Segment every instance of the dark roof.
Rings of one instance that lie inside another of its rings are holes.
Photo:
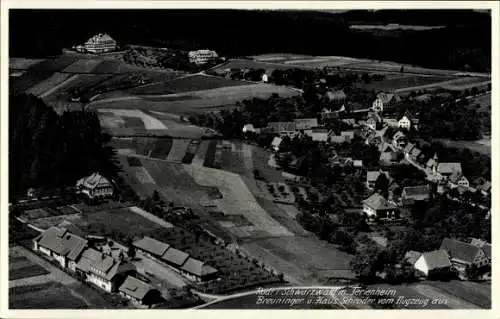
[[[442,243],[440,249],[446,250],[452,259],[456,259],[463,262],[468,263],[473,263],[475,258],[479,252],[480,248],[471,244],[455,240],[449,238],[445,238]]]
[[[76,266],[76,268],[88,273],[92,273],[98,276],[107,280],[111,280],[116,274],[121,273],[125,273],[136,270],[135,266],[129,263],[121,263],[110,256],[109,256],[94,249],[90,248],[84,251],[81,257]]]
[[[315,118],[303,118],[299,119],[294,119],[293,122],[294,123],[297,130],[304,130],[313,128],[318,126],[318,120]]]
[[[60,228],[53,226],[45,231],[37,240],[38,244],[43,247],[48,249],[60,255],[65,256],[69,259],[75,261],[80,255],[84,249],[87,245],[88,241],[72,233],[68,232],[66,228]]]
[[[392,209],[396,208],[394,204],[389,203],[386,199],[379,194],[375,193],[368,198],[363,201],[363,205],[364,204],[375,210]]]
[[[194,275],[199,276],[203,276],[216,273],[218,269],[212,268],[214,267],[209,266],[198,260],[190,257],[186,261],[182,266],[181,269]]]
[[[161,257],[170,246],[171,245],[167,244],[146,236],[146,237],[143,238],[133,243],[133,246],[140,249],[159,257],[160,255]]]
[[[190,255],[180,250],[170,247],[161,257],[161,259],[173,264],[180,266],[184,264]]]
[[[428,184],[423,186],[415,186],[407,187],[403,188],[402,195],[404,197],[407,199],[420,200],[424,200],[428,198],[429,198],[430,194],[431,188]]]
[[[422,254],[422,253],[415,251],[409,251],[405,254],[404,258],[406,261],[413,265],[419,259]]]
[[[297,129],[296,124],[297,123],[291,122],[269,122],[267,126],[268,129],[274,132],[278,133],[282,131],[294,131]]]
[[[471,239],[471,244],[473,245],[481,248],[489,259],[491,259],[491,244],[487,243],[487,242],[480,239],[474,238]]]
[[[429,252],[423,253],[422,256],[424,259],[426,263],[429,270],[450,267],[451,265],[448,254],[445,250],[441,249]]]
[[[410,142],[410,143],[407,144],[404,149],[404,152],[409,154],[416,146],[416,145]]]
[[[136,278],[131,276],[127,276],[127,277],[123,283],[119,288],[119,291],[124,293],[132,297],[137,299],[142,300],[151,289],[151,287],[146,283]]]
[[[489,192],[491,189],[491,182],[489,181],[485,181],[483,184],[477,187],[478,189],[483,191],[485,192]]]

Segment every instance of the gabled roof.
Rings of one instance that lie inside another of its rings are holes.
[[[463,262],[468,263],[473,263],[475,258],[480,251],[480,248],[471,244],[455,240],[449,238],[445,238],[442,243],[440,249],[446,250],[452,259],[456,259]]]
[[[379,170],[377,171],[368,171],[367,174],[367,181],[370,182],[374,182],[378,179],[381,174],[383,174],[387,177],[388,181],[390,178],[389,173],[385,171],[381,171]]]
[[[429,198],[431,189],[429,185],[426,185],[422,186],[418,186],[404,187],[401,195],[407,199],[420,200],[424,200]]]
[[[464,176],[460,173],[452,173],[452,175],[450,177],[450,182],[455,183],[455,184],[463,180],[467,181],[466,177]]]
[[[97,187],[106,187],[111,186],[111,184],[108,179],[107,179],[98,173],[93,173],[93,174],[87,177],[81,178],[83,179],[78,180],[77,185],[78,186],[83,186],[90,189],[93,189]]]
[[[318,120],[315,118],[302,118],[300,119],[296,119],[292,121],[296,124],[295,125],[297,130],[304,130],[311,129],[318,126]]]
[[[282,131],[286,131],[288,132],[292,131],[296,131],[297,127],[296,128],[296,123],[292,122],[269,122],[267,126],[267,128],[274,132],[278,133]]]
[[[104,42],[110,41],[114,41],[108,34],[104,33],[100,33],[96,35],[95,35],[87,40],[86,43],[87,44],[92,44]]]
[[[110,256],[109,256],[94,249],[90,248],[84,251],[76,266],[76,268],[88,273],[92,273],[98,276],[107,280],[111,280],[116,274],[121,273],[125,273],[131,271],[136,271],[135,266],[129,263],[121,263]]]
[[[491,182],[489,181],[485,181],[485,182],[477,187],[477,189],[478,189],[485,192],[489,192],[491,189]]]
[[[442,174],[448,174],[457,173],[461,173],[462,171],[461,164],[459,163],[439,163],[437,169],[438,172]]]
[[[75,261],[80,255],[83,251],[87,245],[88,241],[72,233],[68,232],[66,228],[60,228],[53,226],[40,235],[36,240],[40,246],[48,249],[60,255],[65,256],[69,259]]]
[[[400,100],[399,96],[396,95],[391,93],[387,94],[389,93],[380,92],[382,93],[377,94],[377,98],[381,100],[384,104],[390,102],[394,99],[395,103],[396,102]]]
[[[278,137],[274,137],[271,143],[272,148],[273,147],[277,147],[275,148],[279,147],[280,143],[281,145],[282,139],[283,138]]]
[[[189,257],[181,268],[183,270],[197,276],[203,276],[213,274],[217,272],[218,272],[217,269],[205,264],[202,262],[194,258]]]
[[[396,152],[396,150],[393,145],[389,143],[384,142],[379,145],[379,151],[382,153],[389,153]]]
[[[450,267],[451,265],[449,258],[449,257],[446,251],[442,249],[438,250],[423,253],[422,256],[427,264],[428,270],[438,269]]]
[[[480,239],[474,238],[471,239],[471,244],[475,246],[480,247],[484,252],[486,256],[490,259],[491,259],[491,244],[487,243],[487,242]]]
[[[422,152],[419,148],[415,147],[411,152],[410,156],[414,157],[412,158],[417,158]]]
[[[364,204],[371,208],[375,210],[392,209],[396,208],[396,206],[390,203],[383,197],[379,194],[375,193],[363,201],[363,205]]]
[[[179,266],[183,265],[189,257],[189,254],[179,250],[172,247],[170,247],[161,257],[161,259],[176,265]]]
[[[133,243],[133,247],[134,246],[151,254],[157,256],[162,256],[165,252],[170,246],[169,244],[166,244],[147,236]]]
[[[431,158],[427,161],[426,166],[428,167],[432,167],[436,165],[438,163],[432,158]]]
[[[142,300],[146,295],[152,288],[146,283],[136,278],[131,276],[127,276],[127,277],[123,283],[119,288],[118,290],[132,297],[137,299]]]
[[[422,253],[415,251],[409,251],[405,254],[404,258],[407,262],[413,265],[419,259],[422,254]]]
[[[405,153],[410,154],[412,151],[416,146],[414,143],[409,142],[405,147],[404,150]]]

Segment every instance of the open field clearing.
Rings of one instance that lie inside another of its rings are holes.
[[[174,139],[173,142],[172,146],[169,153],[168,152],[167,160],[172,161],[178,162],[180,163],[184,157],[186,153],[186,151],[190,143],[190,140],[184,139]]]
[[[130,93],[139,95],[144,94],[150,95],[151,94],[171,94],[205,90],[234,86],[247,85],[247,82],[227,79],[213,76],[201,75],[192,75],[149,86],[138,88],[136,88],[129,90]]]
[[[312,234],[303,229],[303,227],[294,219],[296,218],[289,216],[292,214],[288,212],[291,209],[297,209],[293,206],[289,205],[281,205],[277,204],[270,200],[260,197],[255,197],[258,203],[269,215],[280,223],[297,236],[309,236]]]
[[[483,308],[491,308],[491,289],[492,289],[490,284],[479,283],[468,281],[459,281],[454,280],[447,282],[431,281],[426,283],[427,285],[435,287],[452,295],[474,304]]]
[[[26,91],[30,88],[48,79],[52,76],[53,72],[47,71],[36,71],[28,70],[22,76],[14,77],[10,78],[10,83],[9,88],[10,92],[14,94],[18,93],[22,93]]]
[[[393,304],[395,309],[448,309],[453,308],[445,304],[431,304],[429,300],[434,298],[447,299],[440,295],[436,295],[436,291],[425,291],[422,289],[418,289],[413,285],[398,285],[380,284],[376,284],[378,285],[368,286],[367,289],[382,289],[385,291],[395,291],[395,295],[385,295],[385,298],[395,298],[396,300]],[[412,299],[416,301],[429,301],[425,308],[422,303],[418,304],[409,302],[409,299]],[[408,304],[404,304],[401,300],[398,304],[397,302],[398,298],[402,298],[407,301]]]
[[[402,64],[394,62],[373,62],[357,62],[340,66],[341,69],[357,70],[364,71],[396,72],[400,72]],[[407,73],[423,74],[439,76],[452,76],[460,72],[459,71],[449,70],[427,69],[428,68],[415,67],[408,65],[404,65],[404,71]]]
[[[56,226],[65,221],[76,221],[80,219],[82,215],[78,214],[73,214],[69,215],[62,215],[43,218],[36,219],[29,222],[32,225],[38,228],[46,230],[47,229],[53,226]]]
[[[217,187],[224,197],[216,201],[218,205],[225,214],[240,214],[250,221],[257,231],[262,231],[268,234],[268,236],[293,236],[293,234],[275,220],[269,216],[267,212],[258,204],[248,188],[239,176],[233,173],[205,167],[195,167],[192,165],[184,169],[194,178],[197,184],[208,186]]]
[[[154,223],[155,223],[165,228],[173,228],[174,226],[170,223],[140,208],[140,207],[133,206],[129,208],[129,210],[147,219]]]
[[[173,201],[178,205],[192,206],[193,205],[200,207],[199,205],[200,201],[209,200],[208,191],[209,187],[202,186],[196,183],[190,174],[187,173],[185,169],[187,166],[180,164],[169,163],[164,161],[149,159],[141,159],[143,166],[154,181],[158,191],[165,196],[168,200]]]
[[[53,72],[60,72],[73,63],[78,60],[78,58],[73,56],[63,55],[60,56],[56,58],[48,59],[29,67],[30,70],[44,71]]]
[[[301,60],[314,59],[318,57],[313,56],[297,54],[289,53],[267,53],[269,54],[264,54],[253,56],[251,58],[257,61],[270,62],[277,62],[295,60]]]
[[[140,110],[135,109],[98,109],[99,113],[112,113],[114,116],[122,118],[136,118],[140,119],[143,123],[146,130],[157,130],[168,129],[162,122],[151,116],[145,113]]]
[[[486,79],[483,77],[479,77],[475,78],[474,77],[470,78],[466,78],[451,82],[447,82],[441,86],[442,88],[450,90],[460,91],[474,88],[475,87],[485,87],[489,85],[491,85],[491,79]]]
[[[448,81],[454,78],[448,77],[440,76],[436,77],[432,76],[423,76],[405,75],[394,77],[389,77],[380,81],[373,81],[369,83],[360,83],[355,86],[366,90],[387,91],[391,91],[401,89],[405,91],[411,90],[412,87],[419,87],[425,85],[434,84],[439,85],[439,82]]]
[[[49,272],[44,268],[32,262],[22,255],[18,257],[9,257],[9,277],[8,277],[10,281],[28,277],[34,277],[48,274]]]
[[[72,291],[63,285],[56,282],[45,283],[43,284],[9,288],[9,308],[16,309],[78,309],[87,308],[87,304],[82,300],[72,294]]]
[[[80,59],[71,64],[64,69],[63,72],[74,73],[91,73],[97,65],[99,65],[102,61],[103,60],[89,59]]]
[[[127,97],[105,99],[93,101],[89,106],[97,108],[128,109],[136,109],[172,113],[182,115],[188,115],[194,112],[206,112],[222,106],[235,106],[236,102],[246,99],[250,99],[255,97],[262,98],[267,98],[274,93],[284,96],[291,96],[299,94],[299,93],[282,86],[276,86],[260,83],[241,86],[237,86],[172,95],[159,96]],[[190,96],[195,98],[185,100],[186,96]]]
[[[432,139],[435,141],[440,142],[448,147],[461,148],[459,149],[467,148],[473,151],[475,151],[485,155],[491,155],[491,139],[486,138],[481,140],[475,141],[456,141],[448,139],[438,138],[440,139]]]
[[[23,70],[28,69],[36,64],[41,62],[45,60],[43,59],[39,59],[19,58],[9,58],[9,69],[19,69]]]
[[[56,100],[63,100],[68,101],[70,98],[70,94],[76,89],[83,91],[86,87],[90,87],[107,79],[109,77],[105,75],[81,74],[77,74],[70,77],[65,81],[56,86],[56,89],[51,90],[50,92],[46,92],[43,97],[47,100],[51,101]]]
[[[230,60],[218,66],[213,70],[217,72],[224,72],[224,70],[229,68],[232,69],[247,69],[245,68],[254,69],[264,69],[267,71],[271,72],[276,69],[283,70],[293,68],[292,66],[281,63],[278,63],[282,61],[272,61],[276,63],[260,61],[253,60],[233,59],[235,60]],[[311,67],[303,66],[304,69],[312,69]]]
[[[89,213],[84,213],[79,220],[75,220],[72,222],[86,233],[94,235],[109,236],[114,233],[123,234],[124,236],[141,237],[145,234],[150,233],[163,228],[162,226],[145,218],[129,208],[121,208]]]
[[[40,96],[44,93],[67,80],[71,75],[70,74],[58,73],[54,73],[52,76],[37,84],[33,86],[26,91],[26,93],[31,94],[38,96]]]
[[[473,104],[478,104],[482,107],[481,108],[488,110],[491,110],[491,93],[489,94],[482,95],[479,97],[475,98],[470,102]]]

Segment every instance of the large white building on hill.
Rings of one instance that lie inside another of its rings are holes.
[[[103,53],[110,52],[115,50],[117,44],[115,40],[111,38],[108,34],[107,34],[100,33],[88,39],[84,45],[85,50],[92,53]]]
[[[190,63],[193,63],[198,65],[200,64],[204,64],[213,61],[218,58],[218,54],[215,51],[206,49],[201,49],[203,50],[190,51],[188,54],[189,59]]]

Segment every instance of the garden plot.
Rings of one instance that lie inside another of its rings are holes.
[[[9,281],[20,279],[28,277],[34,277],[48,274],[51,273],[41,266],[34,263],[23,256],[9,256]]]
[[[217,202],[220,208],[226,214],[235,214],[242,215],[254,226],[256,230],[263,231],[272,236],[293,236],[293,233],[291,232],[271,217],[268,214],[258,203],[248,188],[239,176],[233,173],[205,167],[195,167],[192,165],[184,169],[194,178],[196,183],[207,186],[214,186],[218,188],[224,197]]]
[[[140,110],[128,109],[98,109],[99,113],[106,115],[111,113],[114,116],[120,118],[139,118],[143,123],[146,130],[163,130],[168,129],[162,122],[151,116],[145,113]]]
[[[181,163],[186,153],[187,149],[190,144],[190,140],[186,139],[174,139],[169,154],[168,152],[167,160]]]

